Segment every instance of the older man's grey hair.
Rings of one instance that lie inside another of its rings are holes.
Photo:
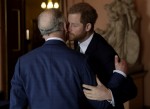
[[[64,26],[65,20],[63,15],[62,12],[57,9],[47,9],[38,16],[38,27],[42,35],[47,35],[53,32],[59,31],[63,31],[64,30]]]

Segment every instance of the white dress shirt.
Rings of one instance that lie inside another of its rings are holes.
[[[64,42],[64,40],[60,38],[56,37],[50,37],[52,38],[47,38],[46,41],[51,40],[59,40]]]

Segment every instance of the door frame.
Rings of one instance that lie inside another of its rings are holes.
[[[6,33],[7,29],[7,23],[6,18],[7,20],[6,5],[7,1],[5,0],[0,0],[0,95],[1,99],[8,99],[8,80],[7,75],[8,77],[7,66],[7,31]]]

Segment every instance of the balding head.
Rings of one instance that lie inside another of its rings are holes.
[[[38,27],[42,35],[47,35],[54,32],[59,31],[64,31],[64,26],[65,20],[63,15],[59,10],[55,9],[50,9],[43,11],[38,17]]]

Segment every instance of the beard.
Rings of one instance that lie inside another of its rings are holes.
[[[76,37],[77,39],[76,35],[75,35],[72,33],[68,33],[68,40],[71,41],[76,41],[77,40]]]

